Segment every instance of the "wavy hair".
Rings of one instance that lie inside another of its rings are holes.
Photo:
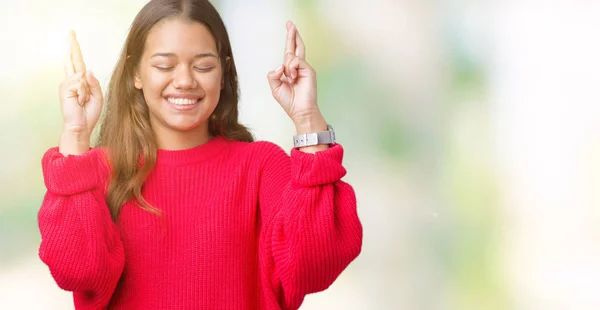
[[[215,39],[222,67],[224,86],[221,91],[219,101],[209,120],[209,133],[213,136],[222,136],[226,139],[253,142],[253,137],[246,127],[238,123],[238,107],[239,95],[237,73],[228,34],[222,19],[213,5],[208,0],[153,0],[146,4],[137,15],[133,21],[120,56],[110,80],[107,92],[105,108],[100,126],[97,146],[106,149],[111,172],[111,176],[107,193],[107,201],[113,220],[117,220],[121,207],[130,200],[140,208],[159,215],[159,210],[150,205],[142,196],[142,186],[155,165],[158,147],[150,121],[149,112],[142,91],[135,88],[133,78],[141,59],[147,37],[152,27],[165,18],[178,17],[201,23],[207,27]]]

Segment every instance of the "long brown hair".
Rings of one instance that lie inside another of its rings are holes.
[[[133,76],[140,62],[148,34],[152,27],[163,19],[171,17],[185,18],[205,25],[211,32],[216,42],[222,66],[224,85],[217,105],[209,120],[209,133],[213,136],[222,136],[228,139],[252,142],[253,138],[247,128],[238,123],[238,79],[229,38],[224,23],[213,5],[208,0],[153,0],[146,4],[134,19],[120,56],[113,73],[108,88],[104,113],[101,123],[97,146],[106,149],[111,169],[111,178],[108,189],[107,202],[114,220],[118,218],[121,207],[127,202],[131,201],[141,208],[156,214],[161,214],[143,198],[141,193],[143,184],[155,165],[158,146],[150,123],[149,112],[141,90],[135,89]]]

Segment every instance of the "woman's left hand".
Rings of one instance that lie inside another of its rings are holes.
[[[287,37],[283,64],[273,71],[268,74],[268,79],[273,96],[292,120],[299,131],[321,131],[326,130],[326,124],[317,105],[317,96],[316,75],[315,71],[305,60],[305,46],[295,26],[292,22],[288,21],[286,25],[287,29]]]

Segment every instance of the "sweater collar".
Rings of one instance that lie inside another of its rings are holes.
[[[229,143],[223,136],[216,136],[207,142],[198,146],[192,148],[179,150],[172,150],[158,149],[156,164],[174,164],[174,165],[194,163],[208,160],[222,154]]]

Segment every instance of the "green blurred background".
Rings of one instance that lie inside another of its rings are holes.
[[[251,127],[257,139],[273,141],[290,150],[293,125],[271,96],[265,75],[282,61],[286,19],[295,20],[307,46],[307,59],[318,72],[319,102],[328,122],[332,123],[345,150],[346,180],[356,187],[365,236],[362,254],[326,292],[308,296],[302,309],[493,309],[600,309],[600,255],[600,133],[599,56],[600,3],[591,1],[568,1],[402,0],[254,0],[214,0],[230,32],[241,85],[241,121]],[[0,146],[0,309],[73,309],[70,294],[59,289],[36,254],[40,240],[35,217],[45,191],[39,162],[45,150],[56,145],[62,128],[58,101],[58,84],[64,79],[62,64],[67,28],[76,29],[88,68],[106,85],[131,21],[146,1],[132,0],[76,1],[0,0]]]

